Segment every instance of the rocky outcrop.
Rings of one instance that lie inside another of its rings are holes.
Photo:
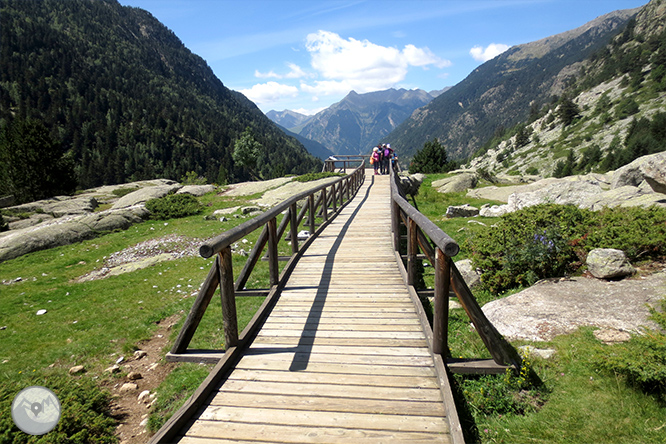
[[[655,206],[666,207],[666,152],[642,157],[612,173],[604,174],[591,174],[583,176],[572,176],[559,179],[553,178],[543,179],[528,185],[500,187],[490,187],[468,190],[467,197],[496,200],[507,203],[503,205],[483,206],[480,210],[480,216],[495,217],[527,207],[545,203],[570,204],[595,211],[606,207]]]
[[[163,197],[182,188],[182,185],[172,181],[168,181],[170,182],[163,185],[149,186],[130,193],[120,198],[117,202],[113,204],[112,209],[117,209],[126,208],[145,203],[149,200]]]
[[[620,281],[609,281],[579,277],[568,279],[554,279],[541,281],[529,288],[513,295],[487,303],[483,308],[485,315],[503,336],[510,340],[547,341],[558,335],[572,333],[582,326],[591,326],[625,332],[638,332],[642,327],[657,328],[656,324],[649,320],[649,305],[657,306],[663,298],[663,290],[666,285],[666,271],[646,276],[641,279],[627,279]]]
[[[402,190],[407,196],[413,196],[417,195],[420,187],[425,177],[426,176],[420,173],[414,174],[401,174],[399,177],[399,183]]]
[[[479,215],[479,209],[475,207],[468,204],[457,206],[449,206],[446,212],[445,217],[449,218],[462,217],[473,217]]]
[[[214,185],[185,185],[176,192],[176,194],[181,194],[186,193],[198,197],[202,196],[208,193],[216,191],[217,187]]]
[[[144,206],[135,206],[120,210],[109,210],[102,212],[83,215],[75,215],[47,221],[32,227],[4,232],[0,238],[0,262],[15,258],[31,252],[74,243],[95,237],[101,233],[121,229],[126,229],[133,224],[141,221],[149,214]]]
[[[470,173],[461,173],[447,178],[441,179],[432,183],[432,187],[437,189],[441,193],[450,193],[467,191],[468,189],[476,187],[478,180],[476,174]]]

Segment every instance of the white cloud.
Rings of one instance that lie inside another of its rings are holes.
[[[281,76],[280,76],[273,71],[272,70],[267,73],[262,73],[257,70],[255,70],[254,76],[257,78],[281,78]]]
[[[418,48],[413,45],[406,45],[403,50],[392,47],[387,47],[375,44],[367,40],[345,39],[332,32],[321,31],[307,35],[306,47],[311,57],[311,66],[326,80],[313,82],[312,86],[301,82],[301,89],[305,92],[324,95],[345,94],[351,90],[363,93],[391,88],[404,80],[410,67],[415,66],[425,68],[429,66],[442,67],[451,65],[449,61],[439,58],[426,47]]]
[[[298,78],[309,77],[312,75],[307,73],[298,65],[291,63],[286,64],[290,68],[290,72],[285,75],[286,78],[293,79]]]
[[[243,89],[239,91],[252,101],[258,104],[262,104],[274,102],[286,97],[296,97],[298,94],[298,88],[294,86],[286,85],[271,81],[263,84],[257,84],[248,89]]]
[[[509,49],[509,46],[505,44],[500,44],[492,43],[485,48],[485,49],[481,46],[475,46],[469,51],[471,55],[475,60],[485,62],[495,57]]]

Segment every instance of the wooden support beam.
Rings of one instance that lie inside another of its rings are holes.
[[[289,214],[290,226],[290,230],[291,244],[292,254],[296,254],[299,250],[298,237],[298,223],[297,204],[295,203],[290,206]]]
[[[268,231],[268,248],[270,284],[272,286],[277,284],[279,279],[278,254],[278,250],[277,223],[275,217],[267,223]]]
[[[417,259],[416,256],[418,252],[417,234],[416,227],[417,227],[416,223],[413,219],[409,218],[408,221],[408,263],[407,267],[408,275],[408,285],[414,286],[416,281],[416,263]]]
[[[435,281],[434,304],[433,329],[433,353],[446,356],[448,353],[448,323],[450,272],[450,259],[438,248],[436,248],[435,255]]]
[[[229,349],[238,345],[238,327],[236,306],[235,302],[232,259],[231,247],[226,247],[218,254],[219,260],[219,264],[221,300],[223,315],[223,319],[225,338],[225,348]]]

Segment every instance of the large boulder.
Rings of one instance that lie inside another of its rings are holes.
[[[569,181],[565,180],[552,183],[540,189],[524,193],[515,193],[510,196],[508,201],[508,205],[516,210],[544,203],[565,204],[579,205],[584,200],[594,196],[598,195],[604,191],[602,187],[598,182],[592,181]]]
[[[182,194],[186,193],[198,197],[202,196],[208,193],[216,191],[216,185],[185,185],[175,193],[178,194]]]
[[[476,174],[468,173],[463,173],[454,176],[438,180],[432,183],[432,187],[437,189],[440,193],[445,193],[462,192],[477,186],[478,180]]]
[[[55,217],[61,217],[67,215],[83,214],[93,212],[98,205],[97,200],[91,196],[74,197],[68,196],[57,196],[52,198],[23,204],[6,208],[6,210],[12,213],[34,213],[49,214]]]
[[[589,272],[595,277],[601,279],[613,279],[620,278],[632,275],[637,271],[634,268],[629,262],[624,252],[616,249],[597,248],[589,252],[586,261]]]
[[[425,177],[426,176],[420,173],[414,174],[401,174],[399,177],[399,183],[402,190],[406,195],[414,196],[418,194],[419,189]]]
[[[448,206],[445,216],[448,218],[467,217],[473,217],[479,215],[479,209],[475,207],[468,204],[456,206]]]
[[[662,193],[666,193],[666,152],[654,154],[641,157],[626,165],[616,170],[613,174],[611,184],[612,188],[617,188],[625,186],[640,186],[643,181],[646,181],[655,192]]]

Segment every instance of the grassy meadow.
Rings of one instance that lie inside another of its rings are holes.
[[[168,261],[140,270],[95,281],[77,282],[78,278],[98,268],[112,254],[150,239],[179,234],[198,244],[246,220],[232,217],[226,222],[202,218],[216,209],[247,204],[251,198],[224,198],[211,193],[199,199],[205,205],[203,214],[165,221],[149,221],[89,241],[30,254],[0,264],[0,280],[20,280],[0,288],[0,442],[52,442],[21,434],[11,421],[9,407],[14,395],[28,385],[43,385],[53,389],[63,402],[63,419],[49,439],[78,427],[87,430],[65,442],[115,442],[114,421],[107,416],[108,396],[101,388],[107,380],[119,377],[102,373],[121,356],[132,353],[139,342],[152,336],[162,320],[175,315],[181,318],[171,331],[170,345],[174,340],[213,261],[196,256]],[[555,356],[547,360],[530,357],[527,363],[539,376],[543,384],[535,387],[510,375],[453,378],[467,442],[496,443],[666,443],[666,406],[663,397],[630,387],[624,376],[601,370],[598,363],[619,346],[604,346],[595,339],[590,328],[585,328],[572,335],[558,337],[551,342],[532,345],[557,350]],[[464,247],[455,260],[470,257],[463,241],[482,226],[463,218],[447,220],[443,217],[449,205],[495,203],[468,199],[463,193],[443,195],[430,188],[430,183],[444,175],[429,175],[416,200],[419,209]],[[158,389],[148,427],[157,430],[205,378],[212,366],[179,363]],[[462,309],[453,309],[450,318],[450,348],[455,357],[490,357]],[[190,347],[199,348],[223,348],[224,344],[219,298],[214,298]],[[261,303],[263,298],[238,298],[239,329],[243,329]],[[267,262],[260,261],[247,287],[266,288],[268,279]],[[87,372],[74,378],[66,373],[74,365],[85,365]],[[476,295],[481,304],[502,296],[480,292]],[[235,275],[241,270],[245,258],[234,254]],[[432,268],[424,268],[425,285],[433,286]],[[473,220],[492,226],[493,219],[477,218]],[[282,241],[280,254],[289,254],[289,247]],[[253,246],[259,231],[246,238]],[[35,314],[45,308],[47,314]]]

